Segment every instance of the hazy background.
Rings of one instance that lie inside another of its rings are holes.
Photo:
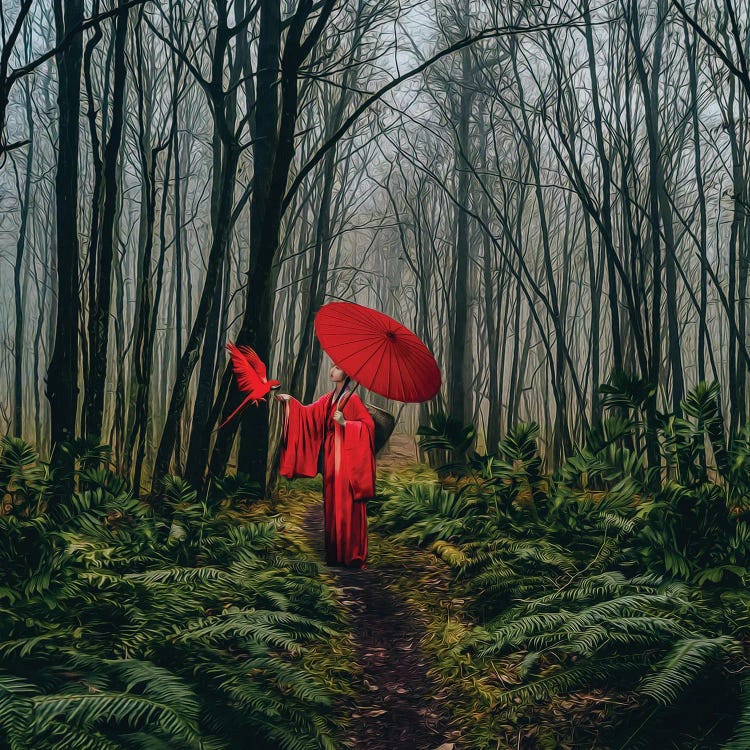
[[[436,410],[475,422],[491,446],[513,422],[532,418],[541,423],[547,457],[554,462],[599,413],[598,383],[605,381],[615,367],[660,387],[655,408],[673,407],[699,379],[719,379],[732,430],[747,421],[747,294],[749,269],[747,89],[740,62],[747,59],[747,2],[703,4],[686,8],[711,39],[703,39],[676,7],[663,0],[521,4],[484,1],[283,3],[278,20],[265,1],[177,0],[141,3],[88,26],[79,52],[65,47],[68,62],[77,55],[81,72],[78,98],[60,89],[55,57],[12,83],[0,169],[0,427],[50,450],[50,404],[44,386],[54,356],[60,257],[74,258],[81,311],[77,311],[78,435],[97,429],[96,407],[86,417],[88,395],[102,390],[101,439],[113,446],[116,462],[142,482],[151,473],[183,357],[192,352],[183,404],[178,404],[173,451],[169,439],[165,449],[172,470],[208,466],[213,444],[206,438],[232,402],[223,343],[243,337],[268,358],[270,375],[301,400],[310,401],[328,387],[329,360],[316,349],[310,321],[319,304],[341,298],[373,306],[397,318],[424,338],[444,373],[444,388],[434,402],[401,410],[398,430],[411,433]],[[10,71],[38,58],[74,27],[54,18],[58,3],[31,2],[12,46],[8,41],[20,3],[3,3]],[[441,58],[368,106],[296,185],[294,179],[369,94],[465,37],[487,30],[487,37]],[[60,112],[77,112],[77,181],[60,184]],[[268,98],[294,90],[294,150],[287,169],[274,137],[285,130]],[[60,237],[60,210],[71,195],[77,227],[76,256]],[[311,41],[305,59],[292,65],[286,52],[296,18]],[[260,68],[258,55],[261,40],[276,39],[279,65],[294,79]],[[281,207],[277,247],[268,246],[266,214],[275,194]],[[113,0],[80,6],[83,19],[118,9]],[[272,306],[269,342],[252,305]],[[246,19],[224,46],[216,30]],[[228,206],[220,207],[221,185],[233,186]],[[279,427],[272,404],[271,449]],[[257,434],[250,422],[242,422],[248,442]],[[106,329],[91,327],[92,315],[106,321]],[[226,166],[232,147],[238,150],[236,165]]]

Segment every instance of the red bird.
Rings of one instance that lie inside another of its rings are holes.
[[[248,395],[232,413],[217,429],[221,428],[230,421],[250,400],[257,406],[271,390],[279,388],[281,384],[279,380],[268,380],[266,374],[266,367],[258,355],[251,347],[244,345],[238,347],[229,341],[226,346],[230,354],[233,368],[240,391]]]

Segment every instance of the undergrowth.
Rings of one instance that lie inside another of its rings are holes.
[[[466,730],[461,744],[471,748],[680,748],[739,750],[750,746],[750,688],[747,652],[750,600],[746,587],[750,565],[748,433],[744,432],[725,442],[716,386],[701,385],[685,397],[681,415],[661,414],[657,434],[662,466],[648,467],[644,411],[648,390],[620,380],[602,389],[609,413],[551,477],[544,472],[537,447],[538,428],[524,423],[508,433],[493,453],[480,455],[470,450],[472,430],[443,416],[421,429],[422,447],[451,457],[433,476],[383,478],[370,508],[373,524],[395,542],[429,549],[449,566],[466,597],[461,620],[447,621],[433,649],[442,680],[460,686],[453,708]]]
[[[82,441],[66,447],[68,457],[54,469],[40,461],[32,447],[18,439],[4,438],[0,447],[0,570],[0,746],[14,750],[92,750],[184,748],[286,748],[290,750],[335,749],[336,718],[333,701],[344,688],[340,673],[333,667],[339,659],[342,620],[333,595],[314,563],[304,560],[285,533],[283,520],[237,499],[252,497],[252,488],[235,477],[216,482],[214,493],[202,501],[184,480],[168,477],[161,495],[148,504],[136,499],[124,481],[109,469],[106,448]]]

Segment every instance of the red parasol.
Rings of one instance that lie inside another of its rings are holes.
[[[422,402],[433,398],[440,389],[441,381],[440,371],[433,356],[419,338],[399,322],[376,310],[351,302],[331,302],[320,308],[315,319],[315,331],[322,347],[337,365],[355,381],[374,393],[401,402]]]

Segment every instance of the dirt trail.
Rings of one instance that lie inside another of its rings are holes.
[[[343,605],[348,608],[353,623],[355,647],[359,664],[363,666],[364,676],[352,710],[351,736],[344,740],[348,747],[364,750],[403,748],[410,750],[449,750],[455,746],[447,739],[451,736],[445,708],[440,706],[441,695],[436,685],[427,675],[429,664],[419,645],[424,632],[422,626],[399,597],[388,588],[389,583],[406,572],[403,568],[369,563],[365,570],[356,570],[339,567],[329,567],[337,586],[344,591]],[[304,529],[319,561],[324,559],[322,503],[309,507],[304,522]],[[416,459],[415,453],[410,451],[408,443],[414,444],[412,438],[394,440],[388,455],[378,458],[378,466],[390,470]],[[377,544],[377,539],[370,535],[370,545]]]
[[[413,436],[401,434],[394,434],[389,439],[381,454],[377,458],[376,462],[379,471],[390,471],[397,470],[398,468],[418,461],[417,447]]]

